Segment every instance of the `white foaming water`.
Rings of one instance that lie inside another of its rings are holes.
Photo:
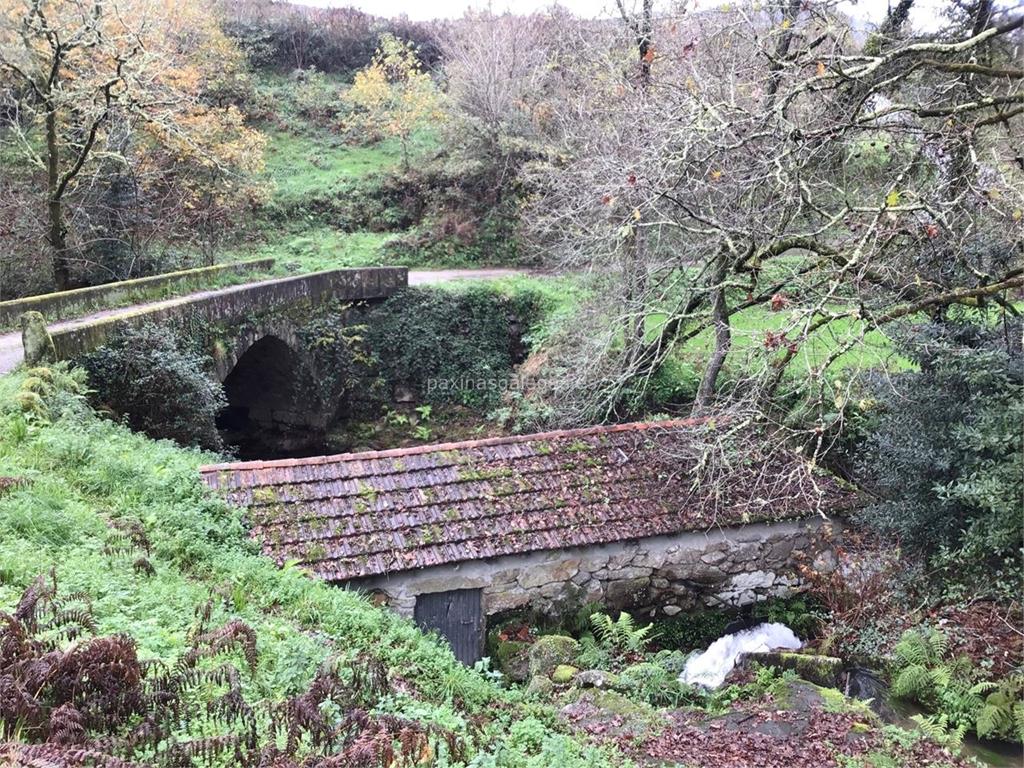
[[[802,644],[790,628],[780,623],[764,623],[754,627],[721,637],[715,641],[702,653],[692,657],[688,660],[680,677],[681,681],[688,684],[716,688],[721,685],[740,657],[745,654],[780,649],[792,650],[799,649]]]

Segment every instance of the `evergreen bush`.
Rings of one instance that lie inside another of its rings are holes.
[[[183,445],[219,451],[223,446],[215,422],[217,414],[227,403],[222,386],[207,373],[209,359],[188,346],[171,328],[153,325],[146,325],[136,329],[123,329],[103,346],[83,357],[80,362],[87,372],[90,385],[94,391],[94,400],[124,418],[131,428],[155,438],[171,439]]]

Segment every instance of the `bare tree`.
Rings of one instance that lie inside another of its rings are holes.
[[[863,47],[845,19],[826,5],[784,2],[770,7],[654,15],[649,32],[627,14],[625,24],[571,29],[576,56],[565,65],[579,73],[550,106],[559,115],[547,137],[559,150],[559,164],[534,164],[529,180],[539,192],[523,223],[537,248],[571,267],[599,274],[593,305],[564,339],[562,373],[551,378],[558,419],[574,423],[614,417],[672,351],[686,344],[702,357],[695,407],[700,412],[743,404],[763,419],[765,406],[787,386],[814,400],[822,420],[841,396],[824,385],[827,371],[896,320],[991,304],[1013,312],[1007,296],[1024,283],[1020,213],[1024,205],[1021,122],[1024,105],[1020,18],[984,13],[928,39],[906,35],[904,22],[909,3],[897,5],[883,29],[885,40]],[[635,48],[638,31],[648,43],[649,77],[642,98],[635,98],[637,76],[621,63]],[[774,311],[775,323],[738,339],[732,320],[746,311]],[[732,364],[743,375],[730,377],[729,398],[722,398],[720,374]],[[645,248],[630,245],[641,232]],[[623,327],[640,336],[633,345]]]

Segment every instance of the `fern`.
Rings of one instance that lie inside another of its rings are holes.
[[[905,631],[894,649],[895,656],[900,661],[906,664],[929,665],[938,663],[944,656],[948,647],[948,640],[943,633],[932,628],[916,628]]]
[[[643,651],[647,644],[654,639],[653,624],[637,627],[632,616],[626,612],[620,612],[618,620],[612,620],[608,614],[598,612],[591,615],[591,623],[595,634],[603,648],[610,652],[627,653],[638,653]]]
[[[1024,741],[1024,701],[1017,701],[1014,705],[1012,710],[1013,716],[1013,721],[1016,738],[1019,741]]]
[[[970,693],[978,698],[975,727],[977,735],[982,738],[992,738],[1024,740],[1024,675],[1014,675],[998,683],[990,682],[979,683],[971,688]],[[987,694],[983,700],[979,699],[982,694]]]
[[[962,723],[956,726],[951,725],[948,716],[944,713],[937,715],[915,715],[911,718],[920,728],[925,735],[936,742],[953,750],[958,750],[962,745],[968,727],[966,723]]]
[[[949,659],[949,642],[945,634],[932,628],[916,628],[904,633],[894,650],[898,669],[893,680],[891,691],[896,698],[916,701],[937,715],[922,717],[922,728],[934,738],[932,731],[941,732],[937,740],[945,743],[960,730],[974,729],[979,737],[1024,741],[1024,675],[1017,674],[998,682],[990,681],[976,682],[979,673],[967,658]]]
[[[893,682],[891,690],[894,696],[901,699],[907,699],[920,700],[929,696],[933,693],[934,680],[927,667],[919,663],[908,666],[901,670]]]

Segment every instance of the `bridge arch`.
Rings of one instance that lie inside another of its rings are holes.
[[[248,332],[240,337],[231,353],[218,356],[217,373],[222,382],[228,403],[218,418],[218,425],[228,444],[237,446],[240,456],[265,454],[269,447],[277,454],[303,450],[305,445],[315,440],[324,427],[322,413],[309,402],[309,388],[313,379],[313,368],[302,345],[292,332],[285,327]]]

